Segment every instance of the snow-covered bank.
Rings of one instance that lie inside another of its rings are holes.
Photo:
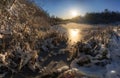
[[[98,49],[94,49],[95,51],[94,50],[92,54],[96,51],[97,53],[99,50],[99,53],[94,56],[91,56],[91,54],[88,53],[87,55],[82,53],[81,53],[79,58],[77,58],[74,60],[72,62],[70,66],[72,67],[70,68],[75,68],[89,76],[92,75],[96,77],[97,78],[120,78],[120,34],[119,36],[120,32],[119,27],[117,28],[115,28],[106,35],[109,35],[108,44],[107,41],[105,45],[105,43],[103,44],[102,45],[100,41],[97,42],[97,44],[100,44],[98,48],[101,48],[97,50]],[[104,57],[105,52],[103,55],[103,51],[104,53],[106,50],[107,54],[105,56],[107,57]],[[100,58],[103,57],[105,58]],[[92,42],[94,42],[93,40]],[[106,45],[107,43],[107,47]],[[83,51],[85,51],[84,49]],[[102,55],[101,54],[102,51]],[[104,39],[104,36],[103,37]]]

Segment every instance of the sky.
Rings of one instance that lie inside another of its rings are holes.
[[[72,14],[72,12],[76,12],[78,16],[79,15],[83,16],[88,12],[100,12],[105,10],[103,9],[107,9],[111,11],[120,11],[120,0],[35,0],[35,3],[39,6],[41,7],[46,11],[52,16],[52,15],[62,18],[66,19],[74,17],[75,13]]]

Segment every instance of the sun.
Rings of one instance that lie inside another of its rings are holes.
[[[72,17],[74,17],[78,16],[78,11],[76,10],[71,10],[70,13]]]

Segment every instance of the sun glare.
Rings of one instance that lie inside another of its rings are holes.
[[[72,17],[74,17],[78,16],[78,12],[75,10],[71,10],[71,12],[70,12]]]

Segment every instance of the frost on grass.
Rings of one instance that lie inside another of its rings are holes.
[[[5,76],[6,74],[13,73],[17,73],[22,70],[26,67],[28,67],[31,71],[35,72],[37,68],[38,70],[40,67],[38,59],[39,58],[38,56],[40,52],[39,47],[40,46],[36,43],[40,40],[42,41],[47,35],[48,33],[44,32],[47,30],[49,33],[49,17],[47,13],[40,8],[38,8],[35,4],[28,0],[1,0],[0,3],[0,40],[0,72],[1,76]]]
[[[80,54],[79,52],[79,57],[74,60],[71,64],[71,67],[76,68],[80,71],[85,73],[88,76],[92,75],[97,77],[95,78],[119,78],[120,76],[119,77],[120,70],[119,72],[120,66],[119,68],[120,62],[119,54],[120,50],[120,40],[119,31],[119,27],[107,27],[106,29],[98,31],[95,33],[94,31],[94,35],[92,34],[91,38],[84,43],[80,42],[78,45],[79,50]]]

